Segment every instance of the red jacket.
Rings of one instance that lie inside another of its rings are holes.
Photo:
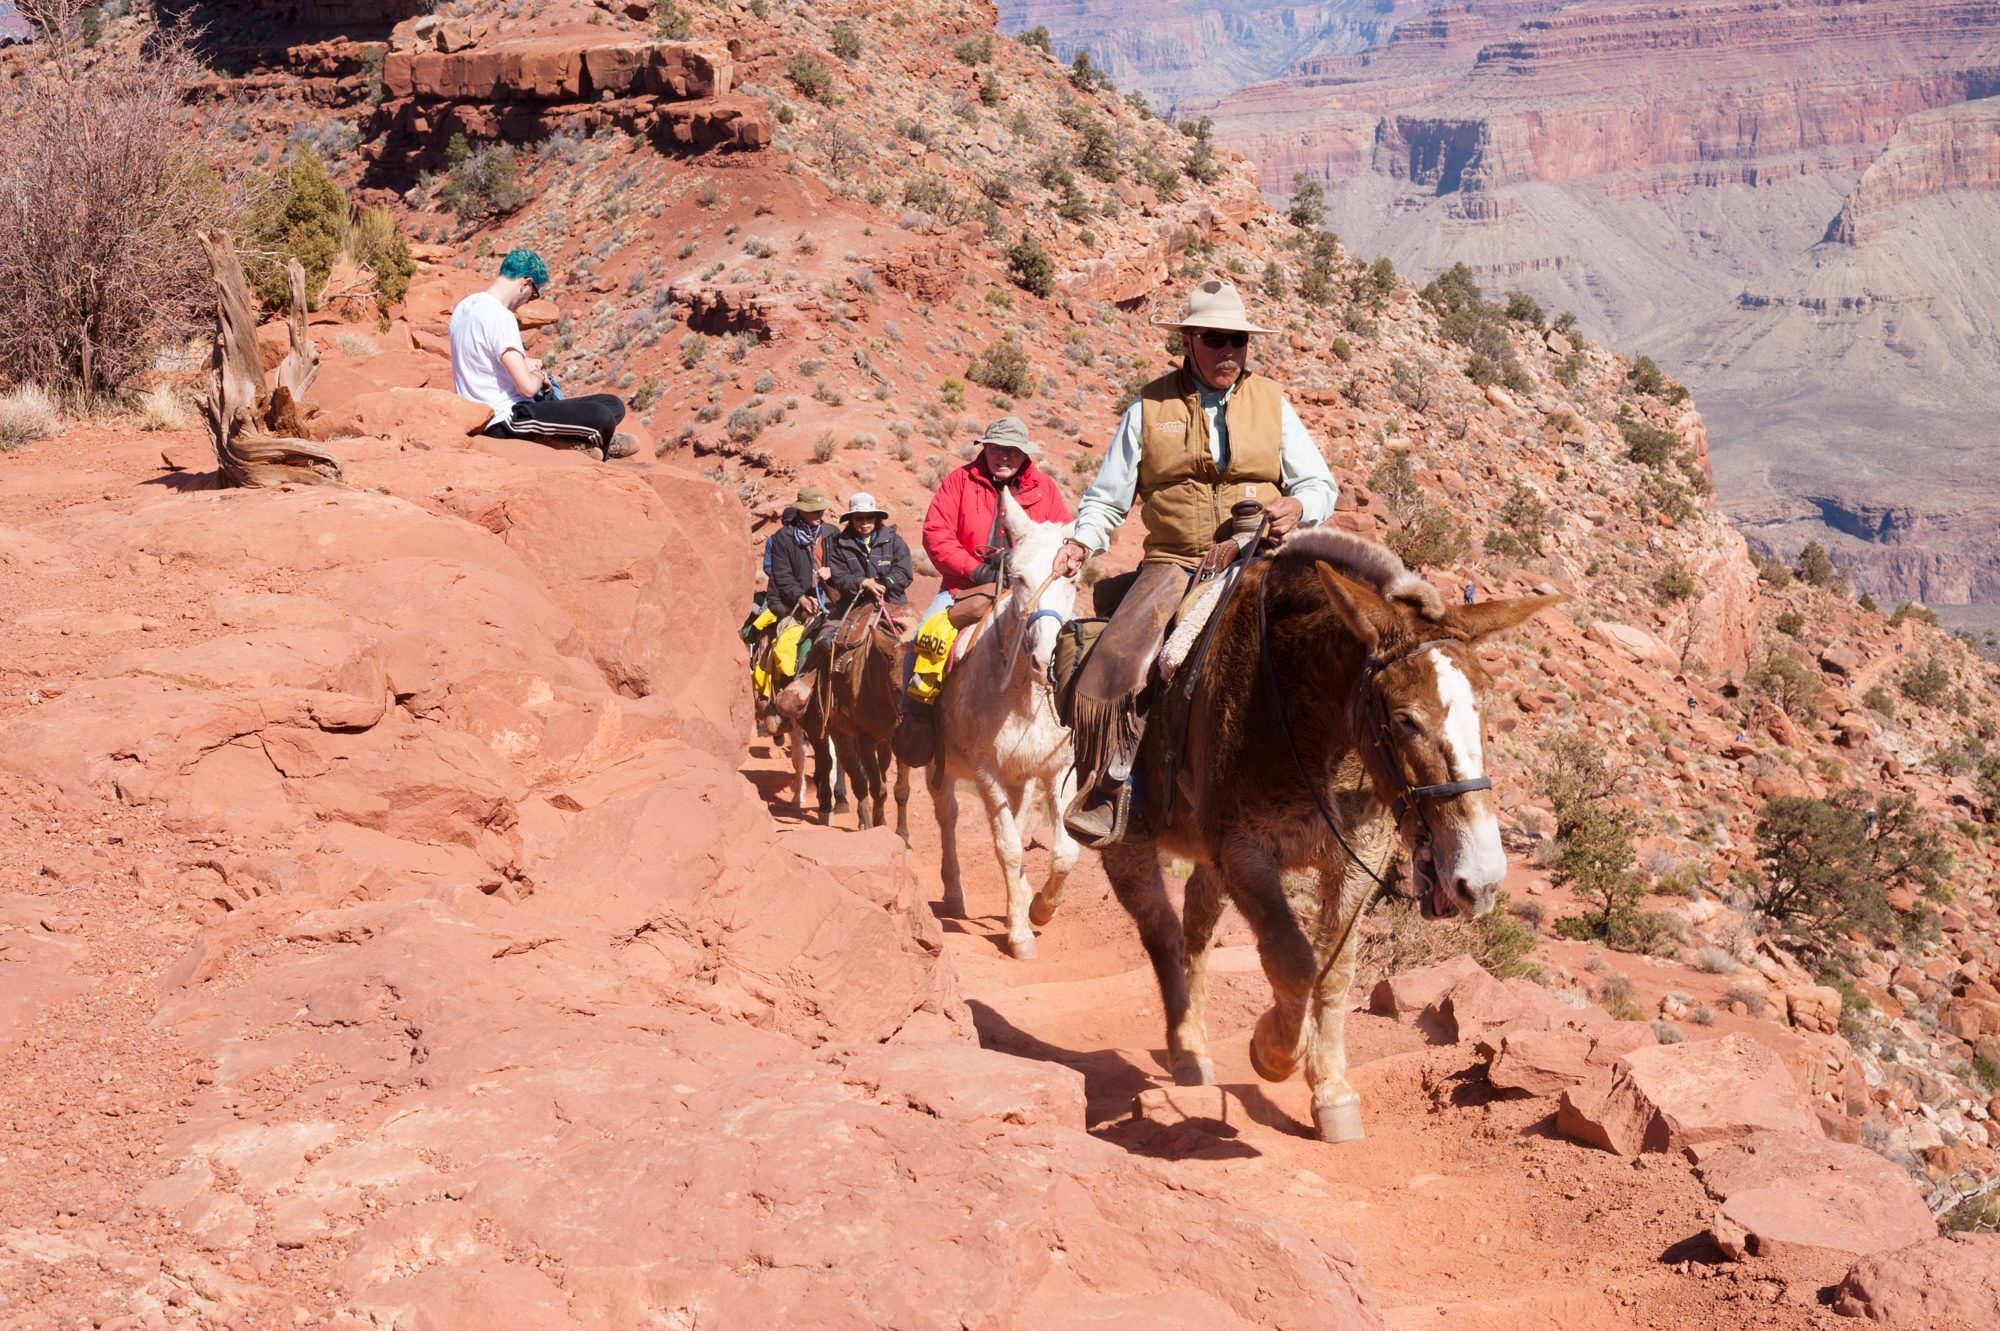
[[[940,574],[942,589],[955,592],[972,585],[972,573],[981,563],[993,526],[999,502],[997,486],[979,458],[947,474],[930,504],[923,527],[923,547]],[[1029,459],[1011,485],[1016,498],[1031,519],[1040,522],[1069,522],[1073,516],[1055,483]]]

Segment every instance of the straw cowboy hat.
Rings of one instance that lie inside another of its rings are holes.
[[[1039,456],[1043,451],[1040,445],[1032,441],[1026,426],[1018,417],[1006,416],[992,422],[978,440],[981,445],[992,444],[1013,448],[1030,456]]]
[[[873,517],[880,521],[886,521],[889,515],[886,510],[880,507],[870,493],[864,491],[854,493],[848,502],[847,511],[840,516],[843,523],[858,517]]]
[[[809,486],[800,489],[791,505],[795,510],[803,514],[822,514],[829,508],[829,502],[823,490],[818,487]]]
[[[1258,326],[1250,322],[1241,296],[1234,284],[1216,279],[1211,279],[1200,284],[1189,294],[1186,313],[1180,320],[1154,320],[1155,326],[1178,328],[1186,330],[1203,329],[1263,334],[1276,331]]]

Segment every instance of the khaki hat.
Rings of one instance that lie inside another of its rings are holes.
[[[861,516],[871,516],[886,522],[889,515],[886,510],[880,507],[872,495],[864,491],[853,494],[848,502],[847,511],[840,517],[843,523],[853,518]]]
[[[1198,286],[1189,294],[1186,314],[1180,320],[1154,320],[1155,326],[1255,333],[1270,333],[1274,331],[1251,323],[1241,296],[1234,284],[1211,278]]]
[[[830,507],[829,502],[823,490],[817,487],[808,486],[800,489],[791,506],[801,514],[822,514]]]
[[[978,440],[981,445],[992,444],[1014,448],[1030,456],[1039,456],[1042,452],[1041,446],[1032,441],[1026,426],[1018,417],[1006,416],[992,422]]]

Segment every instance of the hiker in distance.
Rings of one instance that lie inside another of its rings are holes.
[[[597,459],[629,457],[637,451],[637,439],[618,430],[627,409],[618,396],[605,393],[567,399],[538,361],[525,355],[516,310],[547,291],[550,279],[546,264],[536,252],[519,248],[505,255],[497,278],[483,291],[467,296],[456,305],[449,324],[450,348],[456,394],[490,408],[493,414],[485,432],[491,436],[532,440],[557,447],[579,448]]]
[[[1142,500],[1147,541],[1139,570],[1097,584],[1097,608],[1112,617],[1077,683],[1073,724],[1078,792],[1065,820],[1069,830],[1090,846],[1115,842],[1125,833],[1119,795],[1131,775],[1144,726],[1137,707],[1149,670],[1196,568],[1230,524],[1232,506],[1248,499],[1262,505],[1272,538],[1327,520],[1335,508],[1337,487],[1323,456],[1277,383],[1249,370],[1251,337],[1271,331],[1253,324],[1233,283],[1210,279],[1191,292],[1182,318],[1155,322],[1181,331],[1184,362],[1145,386],[1123,415],[1092,485],[1079,502],[1076,530],[1055,558],[1056,572],[1074,572],[1108,544],[1136,501]]]

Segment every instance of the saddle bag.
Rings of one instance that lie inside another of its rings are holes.
[[[1054,700],[1058,716],[1065,726],[1073,726],[1075,689],[1087,659],[1110,621],[1104,618],[1070,619],[1059,627],[1051,664],[1051,682],[1054,688]]]

